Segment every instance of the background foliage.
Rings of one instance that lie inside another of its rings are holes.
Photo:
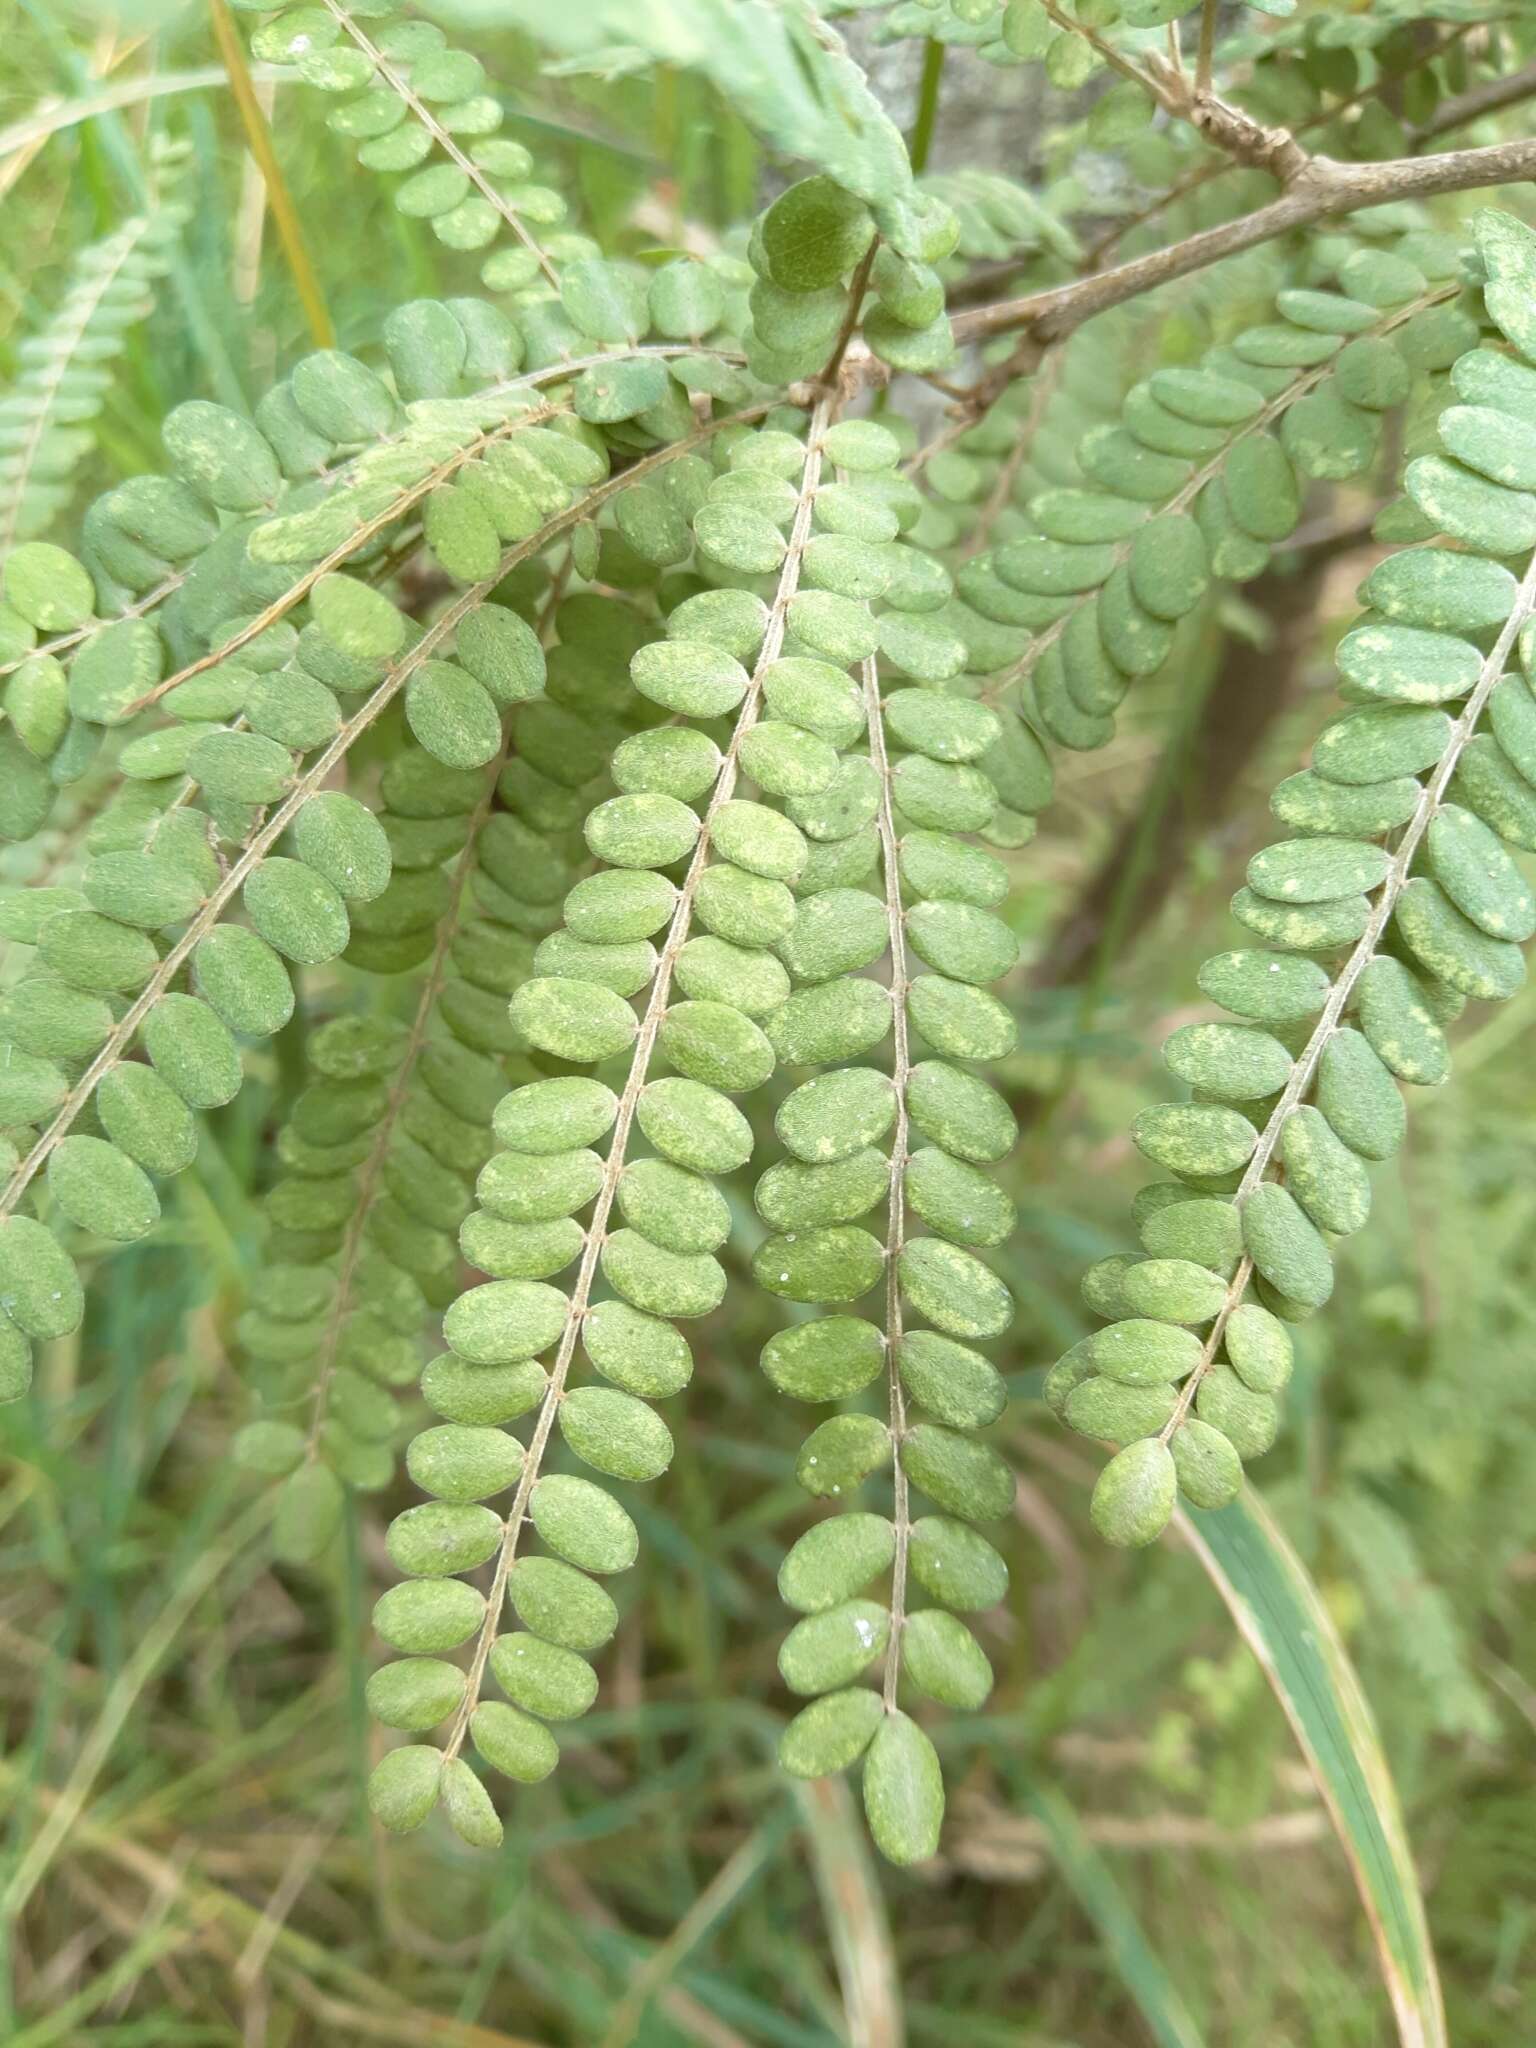
[[[344,1498],[336,1540],[317,1564],[274,1558],[270,1496],[230,1454],[252,1414],[249,1319],[269,1284],[278,1145],[324,1052],[311,1023],[338,1010],[413,1020],[419,964],[357,954],[306,971],[301,1011],[247,1054],[244,1090],[202,1114],[196,1160],[162,1185],[160,1224],[117,1250],[85,1239],[86,1320],[39,1350],[33,1394],[5,1410],[5,1903],[14,1928],[0,2000],[18,2042],[404,2040],[565,2043],[1377,2043],[1393,2024],[1345,1857],[1279,1704],[1186,1543],[1110,1552],[1088,1525],[1098,1449],[1062,1430],[1042,1399],[1046,1369],[1088,1330],[1082,1271],[1133,1246],[1126,1206],[1145,1175],[1125,1131],[1168,1088],[1160,1041],[1195,1016],[1198,963],[1234,942],[1227,901],[1274,830],[1266,802],[1336,711],[1332,654],[1387,543],[1420,537],[1398,492],[1402,460],[1429,450],[1461,333],[1423,327],[1409,404],[1376,408],[1356,456],[1313,470],[1271,553],[1223,570],[1113,719],[1033,679],[1057,787],[1028,846],[1005,847],[1018,1047],[991,1067],[1021,1130],[997,1176],[1019,1207],[1018,1229],[989,1257],[1018,1307],[996,1356],[1011,1402],[987,1435],[1018,1469],[1006,1604],[977,1623],[998,1680],[983,1710],[936,1723],[951,1802],[939,1856],[906,1873],[875,1868],[854,1789],[780,1772],[779,1563],[807,1518],[795,1460],[811,1416],[768,1388],[757,1352],[783,1316],[749,1285],[753,1172],[728,1178],[730,1305],[688,1328],[698,1363],[665,1475],[625,1494],[641,1536],[593,1710],[561,1731],[562,1768],[506,1805],[506,1844],[489,1859],[436,1823],[402,1843],[373,1826],[363,1788],[386,1744],[365,1703],[388,1519],[418,1498],[405,1476]],[[1371,1226],[1341,1246],[1335,1299],[1300,1331],[1281,1442],[1254,1475],[1360,1672],[1408,1820],[1455,2042],[1522,2040],[1536,2015],[1522,1879],[1532,1860],[1530,1193],[1535,1118],[1520,1001],[1460,1021],[1453,1083],[1415,1095],[1407,1145],[1374,1173]],[[709,256],[809,167],[892,210],[912,201],[902,136],[961,226],[943,275],[958,318],[1254,215],[1278,188],[1243,136],[1202,140],[1168,61],[1167,9],[894,5],[839,11],[872,85],[830,52],[808,11],[689,4],[550,10],[475,0],[455,26],[571,228],[620,257]],[[379,366],[386,319],[405,300],[463,295],[511,243],[493,298],[519,289],[514,233],[473,252],[442,240],[326,121],[327,100],[256,47],[246,99],[270,119],[279,183],[263,184],[239,110],[252,17],[103,20],[10,2],[3,18],[0,534],[74,544],[87,506],[125,479],[164,468],[160,422],[190,396],[244,413],[314,345],[330,340]],[[1408,245],[1423,287],[1413,312],[1469,318],[1456,259],[1483,191],[1272,238],[1054,338],[1046,323],[915,369],[872,403],[922,455],[923,544],[963,574],[981,520],[1002,546],[1027,538],[1022,512],[1153,365],[1184,368],[1272,320],[1276,292]],[[1236,103],[1351,167],[1525,138],[1532,36],[1520,8],[1221,11],[1217,75]],[[0,870],[22,888],[72,880],[102,787],[87,774]],[[395,588],[413,622],[435,617],[449,581],[419,552]],[[623,591],[628,558],[612,543],[575,580]],[[978,423],[945,388],[980,379],[996,406]],[[13,988],[31,951],[13,943],[0,972]],[[404,1424],[432,1420],[404,1387]],[[1004,644],[996,668],[1040,663]]]

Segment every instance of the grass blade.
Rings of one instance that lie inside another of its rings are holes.
[[[211,18],[215,37],[251,155],[261,173],[273,222],[316,349],[335,348],[335,330],[311,260],[299,217],[276,154],[271,133],[248,66],[244,45],[225,0],[211,0]]]
[[[4,196],[37,153],[55,135],[111,111],[137,107],[160,97],[227,86],[229,77],[222,65],[209,65],[181,71],[140,74],[74,99],[51,98],[38,103],[28,115],[0,130],[0,196]],[[291,83],[292,73],[280,66],[251,66],[249,75],[258,84]]]
[[[1258,1498],[1250,1489],[1225,1510],[1179,1519],[1183,1534],[1215,1585],[1280,1701],[1331,1815],[1370,1922],[1403,2048],[1444,2048],[1447,2038],[1440,1987],[1419,1885],[1397,1796],[1368,1702],[1316,1586]]]
[[[1034,1778],[1025,1792],[1024,1802],[1044,1828],[1052,1855],[1064,1880],[1098,1932],[1124,1990],[1137,2007],[1157,2048],[1203,2048],[1203,2036],[1146,1936],[1130,1904],[1103,1856],[1089,1839],[1068,1799],[1054,1786]]]
[[[906,2037],[902,1992],[888,1920],[861,1821],[846,1783],[842,1778],[792,1781],[811,1852],[813,1872],[823,1904],[843,1998],[849,2048],[902,2048]]]

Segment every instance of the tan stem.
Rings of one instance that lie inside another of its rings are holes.
[[[271,134],[227,0],[210,0],[210,12],[216,41],[252,157],[259,170],[275,226],[316,349],[334,348],[335,330],[310,257],[300,220],[275,150]]]
[[[1209,94],[1211,87],[1212,69],[1219,0],[1203,0],[1196,59],[1195,84],[1196,93],[1203,96]]]
[[[1223,160],[1211,160],[1185,175],[1147,205],[1100,236],[1088,252],[1084,268],[1096,271],[1112,247],[1136,228],[1147,223],[1203,185],[1231,171],[1248,167],[1241,158],[1228,156]],[[1292,131],[1297,139],[1332,123],[1356,106],[1376,97],[1381,82],[1377,79],[1320,109]],[[1457,103],[1447,101],[1432,121],[1413,133],[1416,145],[1489,109],[1483,105],[1448,122],[1440,117]],[[1536,65],[1519,75],[1523,81],[1521,89],[1489,103],[1495,105],[1508,104],[1536,92]],[[1468,33],[1469,24],[1458,24],[1437,45],[1433,55],[1442,56]],[[1483,88],[1476,88],[1460,98],[1469,101]]]
[[[871,761],[880,779],[880,804],[877,818],[889,936],[893,1040],[892,1069],[896,1106],[887,1194],[885,1341],[888,1418],[892,1443],[894,1552],[890,1602],[890,1634],[884,1664],[882,1691],[886,1712],[896,1711],[906,1610],[911,1526],[909,1487],[900,1456],[906,1431],[905,1401],[900,1366],[903,1319],[898,1262],[905,1242],[905,1176],[910,1138],[907,1101],[911,1066],[907,1010],[909,975],[899,864],[900,841],[895,820],[891,765],[885,736],[876,659],[870,658],[861,664]]]

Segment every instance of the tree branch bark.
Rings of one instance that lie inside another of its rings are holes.
[[[1320,155],[1307,158],[1280,198],[1246,216],[1203,231],[1176,244],[1074,282],[960,314],[953,323],[957,341],[974,343],[1023,329],[1037,344],[1059,339],[1096,314],[1175,279],[1318,220],[1386,202],[1529,180],[1536,176],[1536,139],[1523,139],[1489,146],[1384,162],[1348,164]]]
[[[1488,79],[1441,103],[1430,118],[1413,130],[1414,143],[1421,144],[1482,117],[1536,95],[1536,62],[1504,75]]]

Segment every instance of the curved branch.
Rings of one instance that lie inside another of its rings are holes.
[[[1536,94],[1536,65],[1505,79],[1491,81],[1443,104],[1433,118],[1410,132],[1416,149],[1433,137],[1495,109]],[[1204,185],[1236,169],[1248,167],[1240,157],[1215,158],[1195,167],[1139,210],[1102,233],[1088,251],[1085,267],[1096,272],[1111,249],[1130,232],[1154,219]],[[1292,131],[1296,139],[1327,126],[1376,95],[1380,81],[1374,81],[1320,109]],[[1457,24],[1439,41],[1431,55],[1440,58],[1468,34],[1471,23]],[[1207,135],[1205,139],[1218,146],[1219,137]]]
[[[1536,62],[1521,68],[1483,81],[1441,102],[1432,115],[1412,131],[1414,142],[1421,144],[1485,116],[1536,96]]]
[[[1163,284],[1319,220],[1392,201],[1522,182],[1536,177],[1536,138],[1519,140],[1432,156],[1353,165],[1320,155],[1309,157],[1283,196],[1246,216],[1200,232],[1176,244],[1074,282],[958,315],[952,324],[957,341],[977,343],[1003,333],[1024,330],[1037,342],[1059,339],[1095,315]]]

